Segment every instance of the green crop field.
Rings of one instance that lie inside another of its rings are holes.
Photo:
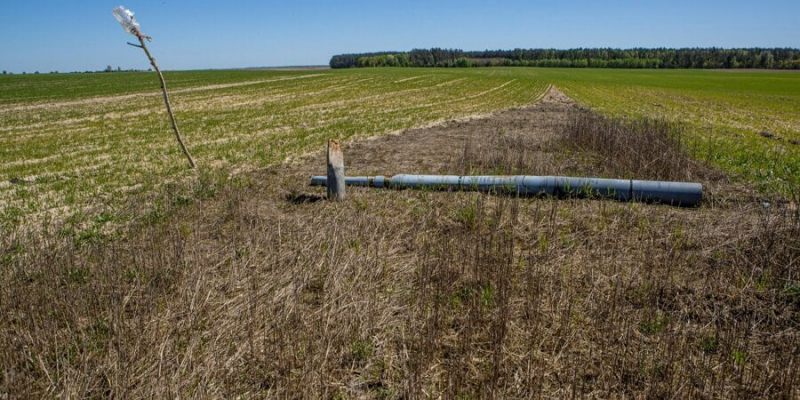
[[[748,181],[784,193],[797,184],[800,167],[800,74],[697,71],[545,69],[521,68],[447,69],[407,69],[288,71],[195,71],[166,73],[176,115],[184,137],[201,170],[237,172],[263,167],[321,148],[327,138],[349,139],[367,137],[528,104],[537,101],[552,83],[580,103],[609,116],[631,118],[646,116],[666,118],[686,126],[687,137],[697,156]],[[198,175],[188,169],[172,134],[154,73],[110,73],[0,76],[0,219],[7,227],[38,220],[45,216],[67,217],[87,211],[98,213],[115,206],[132,193],[149,192],[167,182],[182,182]]]
[[[370,136],[527,104],[540,98],[548,87],[546,82],[514,71],[381,70],[323,71],[296,72],[274,71],[224,71],[176,72],[165,74],[181,131],[201,170],[226,170],[238,172],[261,167],[320,148],[328,138],[345,139]],[[167,182],[182,181],[194,175],[179,152],[166,115],[154,73],[3,76],[0,80],[0,198],[4,224],[15,225],[24,219],[36,222],[38,216],[70,216],[91,209],[96,213],[112,208],[132,192],[146,192]]]
[[[580,103],[606,115],[633,118],[647,116],[676,122],[686,127],[686,137],[697,151],[698,158],[770,190],[786,193],[797,186],[800,173],[800,74],[789,72],[763,72],[667,70],[552,69],[536,69],[537,76],[556,85],[565,93]]]

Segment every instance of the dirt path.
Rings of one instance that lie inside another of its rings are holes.
[[[397,135],[386,135],[345,144],[345,161],[348,175],[390,175],[402,173],[457,173],[447,169],[454,159],[459,159],[468,141],[480,141],[496,135],[504,135],[511,136],[520,135],[542,144],[553,138],[557,129],[565,123],[569,111],[577,107],[576,103],[553,86],[548,93],[537,103],[524,107],[496,113],[480,118],[467,121],[452,121],[433,127],[408,130]],[[308,156],[298,165],[291,167],[298,176],[325,175],[325,152],[318,152]]]

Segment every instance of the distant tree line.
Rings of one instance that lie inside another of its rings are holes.
[[[407,54],[403,52],[376,52],[372,53],[345,54],[333,56],[330,62],[330,68],[345,68],[358,67],[359,59],[363,58],[365,62],[369,59],[384,57],[391,55],[393,56],[397,54]],[[410,65],[402,65],[406,67]]]
[[[455,49],[430,48],[432,49],[415,49],[408,52],[383,52],[335,55],[330,60],[330,68],[377,67],[476,67],[499,66],[565,67],[588,68],[634,68],[727,69],[744,68],[767,69],[800,69],[800,49],[786,48],[747,48],[733,49],[711,48],[689,48],[677,49],[661,48],[649,49],[645,48],[619,49],[608,48],[559,50],[555,49],[529,49],[466,51]]]
[[[141,72],[144,70],[134,69],[130,69],[124,70],[118,66],[115,70],[112,66],[108,65],[105,69],[96,71],[89,71],[79,72],[81,71],[67,72],[71,74],[90,73],[96,73],[100,72],[104,73],[113,72]],[[2,70],[2,75],[14,75],[14,73],[6,70]],[[50,71],[49,74],[58,74],[61,72],[57,71]],[[24,71],[20,73],[25,76],[28,72]],[[40,71],[36,71],[32,74],[38,75]],[[151,72],[153,68],[148,68],[147,71]]]

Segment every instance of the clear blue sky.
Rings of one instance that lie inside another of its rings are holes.
[[[341,53],[440,47],[469,50],[531,48],[618,47],[800,47],[800,1],[777,0],[611,1],[570,0],[562,1],[494,1],[352,0],[332,1],[306,0],[262,1],[88,0],[4,0],[0,12],[0,70],[34,72],[99,70],[107,66],[146,69],[148,64],[141,51],[124,44],[134,38],[126,34],[111,15],[111,9],[120,4],[134,11],[145,33],[154,37],[151,49],[163,69],[193,69],[326,64],[332,55]]]

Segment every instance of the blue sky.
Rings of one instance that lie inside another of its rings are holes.
[[[121,4],[134,11],[145,33],[154,37],[151,49],[163,69],[192,69],[327,64],[332,54],[434,47],[458,48],[466,50],[529,48],[618,47],[800,47],[800,1],[765,0],[761,1],[584,1],[470,1],[318,1],[312,0],[252,1],[98,0],[4,0],[0,12],[0,69],[12,72],[100,70],[107,66],[147,69],[147,61],[140,51],[124,44],[134,38],[125,34],[111,14],[111,9]]]

